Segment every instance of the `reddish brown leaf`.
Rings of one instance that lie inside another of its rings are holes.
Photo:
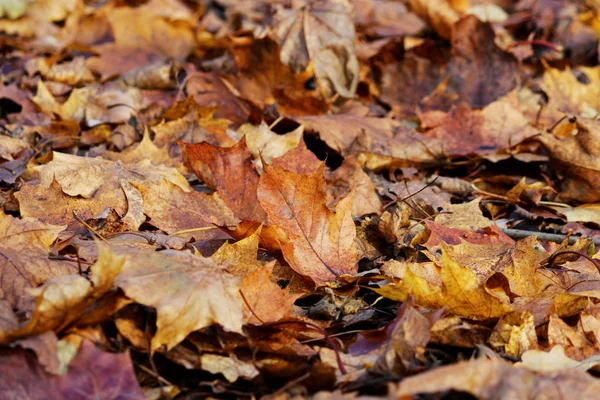
[[[357,252],[355,242],[356,231],[351,215],[351,207],[352,195],[339,202],[335,214],[327,208],[325,193],[324,167],[311,175],[300,175],[282,168],[265,165],[264,172],[260,179],[258,197],[260,203],[267,212],[270,224],[282,230],[287,236],[288,242],[281,244],[283,255],[295,271],[312,279],[318,284],[330,281],[342,274],[354,274],[357,270]]]
[[[234,147],[217,147],[205,142],[197,144],[179,143],[182,147],[186,166],[191,170],[212,189],[215,190],[237,217],[243,220],[257,221],[262,222],[266,217],[265,213],[258,202],[256,192],[259,180],[259,176],[252,164],[252,156],[245,143],[245,139],[241,139]]]

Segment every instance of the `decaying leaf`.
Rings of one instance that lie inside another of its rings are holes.
[[[305,70],[310,62],[314,62],[314,69],[317,82],[323,92],[328,96],[337,93],[345,97],[353,97],[358,81],[358,64],[354,50],[354,24],[352,20],[353,9],[348,0],[334,0],[332,1],[312,1],[298,9],[291,9],[278,8],[275,18],[274,32],[281,46],[281,60],[295,73]]]

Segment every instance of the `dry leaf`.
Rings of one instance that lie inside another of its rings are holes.
[[[157,331],[152,339],[151,346],[152,353],[163,346],[170,349],[183,340],[190,332],[204,328],[217,323],[228,331],[241,332],[243,314],[242,309],[242,300],[239,294],[239,279],[225,272],[211,260],[170,250],[159,253],[150,253],[129,251],[125,253],[125,263],[120,274],[116,280],[115,285],[121,288],[127,296],[139,303],[157,309]]]
[[[287,243],[280,243],[285,259],[295,271],[312,279],[315,283],[320,284],[330,281],[343,274],[354,274],[357,270],[357,251],[354,241],[356,232],[351,215],[352,196],[347,197],[338,203],[335,214],[326,207],[324,167],[310,175],[300,175],[282,168],[265,165],[258,187],[258,200],[268,215],[269,224],[273,225],[282,230],[287,236]]]

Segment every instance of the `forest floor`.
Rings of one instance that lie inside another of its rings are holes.
[[[600,388],[600,236],[600,5],[597,0],[247,0],[0,0],[0,374],[0,397],[19,399],[188,399],[205,398],[326,399],[387,398],[410,399],[596,399]]]

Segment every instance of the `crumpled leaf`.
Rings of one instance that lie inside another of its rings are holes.
[[[257,376],[260,373],[252,363],[242,361],[233,355],[228,357],[221,356],[213,354],[206,354],[201,356],[200,362],[202,369],[214,374],[219,373],[223,374],[229,382],[235,382],[240,377],[251,380]]]
[[[33,218],[17,219],[0,212],[0,247],[2,279],[0,286],[0,299],[7,300],[12,307],[24,310],[30,309],[31,303],[24,297],[26,289],[35,288],[52,278],[74,273],[78,270],[75,264],[48,259],[51,246],[58,236],[66,227],[44,223]]]
[[[499,321],[491,335],[489,340],[490,344],[496,347],[502,347],[505,353],[518,358],[528,352],[537,350],[538,346],[538,340],[534,323],[534,318],[531,312],[527,311],[520,315],[516,314],[506,315]]]
[[[124,164],[99,158],[79,157],[55,152],[50,163],[36,167],[40,174],[40,184],[33,186],[26,186],[17,194],[22,216],[34,216],[43,221],[58,223],[73,223],[73,210],[84,220],[95,217],[108,207],[115,209],[121,215],[125,215],[127,210],[139,208],[138,196],[143,198],[143,212],[151,218],[156,217],[156,223],[170,231],[187,228],[187,224],[181,228],[174,228],[175,221],[183,219],[194,228],[204,226],[213,222],[220,226],[235,225],[237,221],[230,212],[222,207],[220,201],[193,191],[183,176],[173,168],[152,164],[150,160],[145,159],[135,164]],[[219,221],[205,213],[204,209],[223,215],[223,220]],[[133,198],[125,195],[127,190],[141,193]],[[132,187],[125,189],[121,181],[128,183]],[[166,208],[157,209],[157,204],[163,204]],[[52,204],[51,208],[47,207],[45,201]],[[138,226],[132,225],[132,229],[136,230]]]
[[[600,202],[600,191],[596,185],[600,171],[600,164],[596,155],[600,150],[599,144],[600,132],[600,122],[596,120],[578,118],[574,120],[563,121],[558,130],[573,132],[563,137],[550,133],[542,134],[539,139],[549,151],[551,158],[559,172],[564,175],[560,194],[560,198],[566,201],[574,200],[580,202]]]
[[[359,73],[359,68],[354,49],[354,40],[355,32],[352,17],[354,10],[348,0],[310,1],[299,9],[286,9],[279,7],[275,16],[275,25],[273,29],[281,48],[281,61],[285,64],[295,73],[305,70],[310,62],[314,63],[315,76],[321,91],[329,97],[336,93],[348,98],[353,97],[358,83]]]
[[[258,200],[268,215],[269,224],[273,225],[282,230],[287,236],[287,242],[281,244],[282,251],[286,260],[295,271],[312,279],[315,283],[320,284],[333,280],[341,274],[354,274],[357,270],[357,250],[354,241],[356,232],[351,215],[352,195],[338,202],[335,214],[327,208],[325,193],[324,167],[311,175],[300,175],[282,168],[265,165],[258,187]]]
[[[459,13],[452,6],[451,2],[447,0],[411,0],[410,4],[412,11],[424,20],[442,37],[449,40],[451,37],[453,25],[459,20]]]
[[[36,306],[31,318],[25,325],[16,329],[0,332],[0,343],[7,343],[13,340],[42,333],[48,331],[59,331],[67,327],[81,316],[89,306],[99,299],[112,288],[115,278],[120,272],[124,262],[123,257],[118,256],[102,244],[99,244],[99,260],[90,267],[90,274],[89,278],[79,275],[67,275],[50,278],[41,286],[27,290],[36,300]]]
[[[242,300],[239,294],[239,278],[230,275],[211,260],[175,251],[166,251],[158,253],[127,251],[122,271],[115,281],[115,285],[121,288],[127,296],[139,303],[157,309],[157,331],[151,342],[151,352],[164,346],[169,350],[182,341],[190,332],[204,328],[214,324],[220,324],[225,330],[241,333],[243,317]]]

